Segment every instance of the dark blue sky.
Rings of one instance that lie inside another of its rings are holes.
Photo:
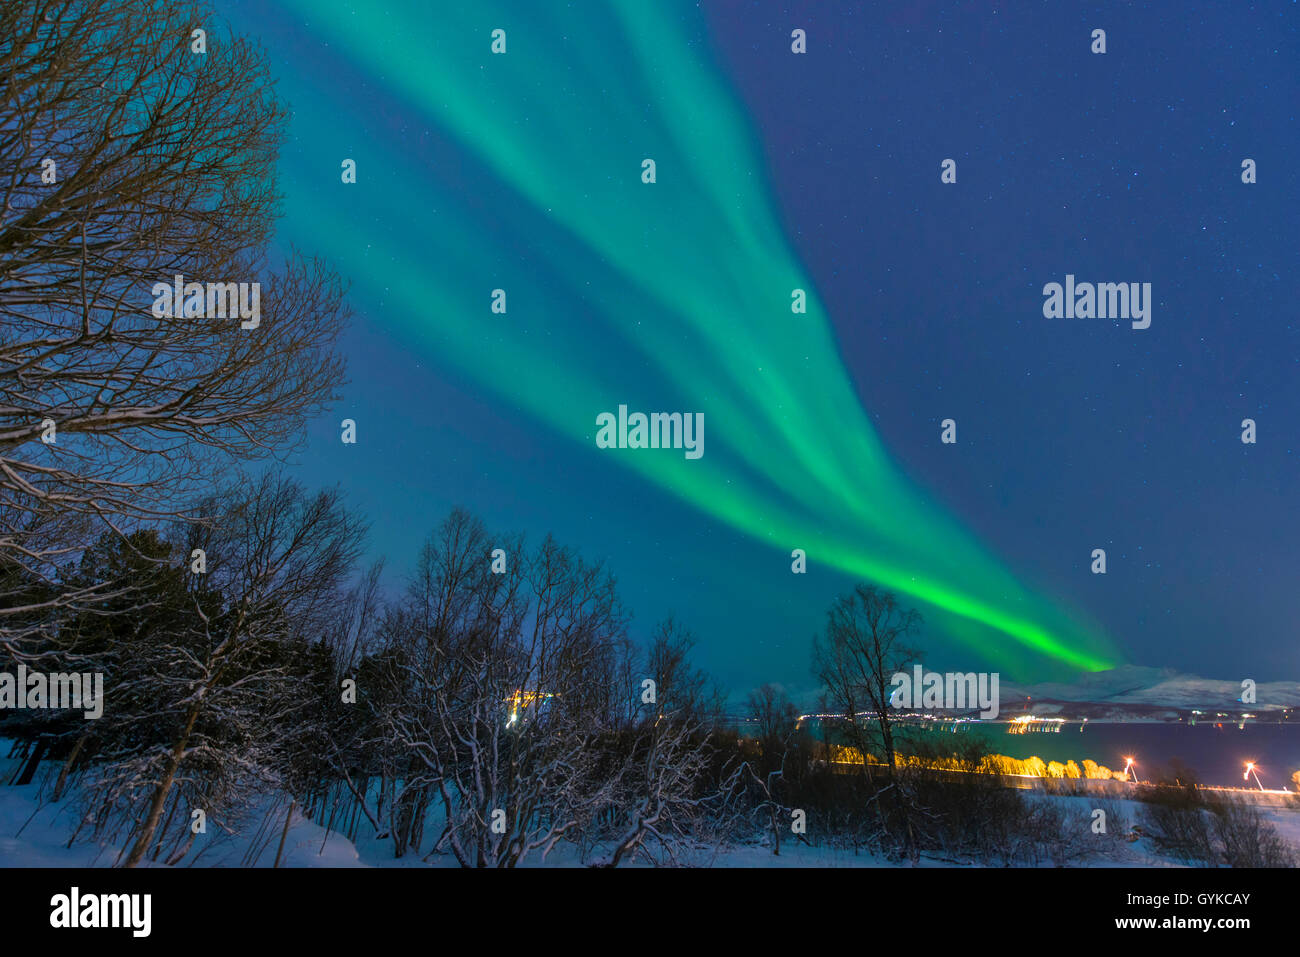
[[[864,405],[901,463],[998,551],[1046,589],[1094,615],[1136,661],[1231,677],[1258,673],[1288,679],[1300,671],[1297,464],[1300,417],[1296,378],[1300,345],[1294,284],[1300,253],[1296,165],[1300,61],[1296,4],[1216,5],[930,4],[801,4],[776,17],[756,2],[742,15],[713,17],[714,36],[762,132],[789,230],[828,304]],[[1151,329],[1100,320],[1046,320],[1041,287],[1068,274],[1092,281],[1151,281],[1155,302]],[[808,29],[810,55],[780,60],[787,24]],[[934,423],[951,415],[960,425],[958,446],[936,444]],[[958,184],[941,185],[937,166],[947,156],[958,161]],[[1088,573],[1093,545],[1108,549],[1108,575]],[[1242,445],[1239,423],[1248,416],[1259,423],[1258,445]],[[1259,182],[1242,184],[1240,164],[1248,156],[1259,164]],[[1089,52],[1093,28],[1108,32],[1105,55]]]
[[[863,406],[901,467],[1033,588],[1100,627],[1132,661],[1226,678],[1293,679],[1299,676],[1296,481],[1300,412],[1295,383],[1300,346],[1293,288],[1299,251],[1296,106],[1300,72],[1296,3],[1108,5],[818,2],[705,4],[698,41],[742,101],[769,166],[765,172],[789,238],[826,306]],[[367,262],[335,262],[359,287],[348,345],[352,383],[338,412],[313,425],[309,447],[295,460],[311,482],[343,485],[373,522],[372,544],[396,583],[412,562],[423,533],[460,503],[498,529],[554,534],[613,566],[640,633],[673,612],[697,634],[700,662],[738,693],[769,679],[809,693],[808,641],[848,579],[812,564],[807,577],[790,576],[785,554],[734,532],[597,454],[561,440],[408,340],[364,281]],[[383,130],[407,132],[402,104],[386,101],[296,14],[263,0],[225,0],[217,8],[268,48],[285,93],[297,108],[282,166],[330,169]],[[1044,319],[1042,287],[1073,273],[1079,281],[1152,283],[1152,326],[1143,332],[1107,319]],[[412,119],[408,157],[457,170],[437,132]],[[928,661],[938,668],[977,667],[979,659],[932,636]],[[349,414],[363,424],[365,456],[339,454],[337,420]],[[958,420],[958,445],[938,443],[940,419]],[[1108,575],[1089,574],[1092,548],[1108,550]],[[338,142],[322,145],[311,123],[337,123]],[[1241,419],[1258,421],[1258,445],[1240,443]],[[790,30],[807,30],[808,54],[790,54]],[[957,160],[957,184],[940,184],[940,162]],[[1244,157],[1258,162],[1258,184],[1240,182]],[[1106,29],[1107,53],[1089,52],[1092,29]],[[494,193],[469,181],[489,219]],[[351,199],[360,218],[382,215],[364,199]],[[314,96],[337,102],[329,115]]]

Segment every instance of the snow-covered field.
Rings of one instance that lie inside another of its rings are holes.
[[[29,786],[0,786],[0,867],[110,867],[117,860],[122,847],[79,842],[67,847],[80,809],[75,790],[57,804],[48,802],[48,781],[42,790],[43,769]],[[391,842],[370,836],[353,843],[296,813],[285,838],[281,867],[409,867],[456,866],[451,855],[435,855],[425,861],[418,853],[395,860]],[[270,800],[248,815],[233,837],[211,826],[179,866],[240,867],[272,867],[283,827],[286,802]],[[811,847],[793,840],[783,840],[779,857],[772,854],[770,845],[756,844],[723,848],[701,847],[681,862],[702,867],[836,867],[891,866],[883,857],[846,848]],[[1104,852],[1085,861],[1090,865],[1146,867],[1177,866],[1141,840],[1112,839],[1103,841]],[[1096,800],[1088,797],[1033,794],[1028,799],[1058,802],[1079,829],[1072,838],[1087,829]],[[1300,811],[1268,807],[1263,813],[1290,845],[1300,851]],[[577,850],[563,844],[543,862],[533,857],[524,866],[580,866]],[[1120,832],[1125,834],[1137,818],[1139,802],[1115,799],[1106,806],[1121,815]],[[926,867],[975,866],[971,862],[926,856],[919,863]]]

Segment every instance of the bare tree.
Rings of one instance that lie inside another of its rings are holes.
[[[371,702],[380,730],[367,750],[379,779],[378,795],[343,771],[356,801],[377,803],[365,810],[379,832],[391,836],[397,856],[419,847],[426,817],[440,824],[430,853],[447,852],[465,867],[512,867],[571,842],[606,867],[640,856],[673,860],[716,799],[700,787],[713,759],[702,717],[716,706],[710,682],[685,659],[690,637],[670,624],[660,628],[645,658],[637,662],[625,632],[626,617],[609,572],[548,538],[529,550],[518,537],[490,536],[477,520],[458,509],[427,540],[404,601],[390,610],[380,630]],[[667,697],[643,701],[641,681],[653,673]],[[501,547],[504,567],[492,556]]]
[[[895,594],[861,582],[849,593],[838,598],[829,610],[825,634],[813,640],[813,670],[843,714],[845,738],[861,753],[867,778],[872,778],[869,762],[877,746],[884,752],[890,782],[879,791],[873,805],[879,820],[880,833],[888,837],[900,836],[902,852],[915,862],[918,853],[912,820],[917,810],[909,783],[898,775],[896,740],[890,712],[891,679],[916,656],[903,642],[918,629],[922,617],[914,610],[900,607]]]
[[[921,624],[921,616],[915,610],[902,608],[894,594],[866,584],[859,584],[849,593],[836,600],[829,612],[825,635],[814,640],[813,653],[814,671],[845,715],[847,736],[859,746],[865,760],[874,742],[860,720],[865,718],[874,724],[889,767],[896,769],[895,739],[890,719],[890,698],[893,676],[915,658],[915,652],[903,643]]]
[[[611,868],[641,857],[655,864],[691,864],[684,854],[703,843],[704,832],[724,820],[731,800],[740,791],[747,768],[742,764],[732,766],[720,780],[710,781],[714,753],[708,730],[696,716],[670,714],[644,720],[633,735],[631,751],[616,765],[618,773],[611,781],[614,800],[622,810],[625,826],[589,864],[594,867]]]
[[[622,746],[612,758],[616,776],[615,802],[620,826],[605,836],[604,848],[589,863],[596,867],[612,867],[639,858],[658,865],[691,863],[687,856],[714,838],[714,851],[731,823],[735,803],[751,773],[744,763],[728,757],[715,739],[724,701],[723,692],[709,675],[693,665],[689,656],[695,642],[690,632],[670,618],[656,625],[644,658],[644,670],[655,682],[655,697],[649,701],[637,681],[630,690],[636,703],[631,722],[623,725]]]
[[[612,798],[616,778],[600,773],[602,738],[612,731],[607,687],[615,678],[625,618],[610,575],[600,566],[587,563],[549,538],[527,553],[518,539],[490,539],[480,523],[458,510],[426,542],[408,598],[384,628],[395,693],[382,716],[386,732],[383,751],[394,796],[390,802],[395,850],[403,854],[431,796],[440,804],[444,826],[433,847],[448,849],[463,866],[514,866],[535,853],[545,857],[559,842],[575,836],[593,813]],[[506,566],[494,572],[492,549],[504,544]]]
[[[769,828],[773,839],[773,854],[779,856],[782,827],[780,816],[785,809],[780,800],[780,788],[786,773],[786,765],[791,743],[797,732],[799,724],[799,713],[782,688],[769,682],[750,692],[747,702],[749,717],[753,720],[759,752],[757,767],[753,769],[754,780],[761,793],[759,809],[767,815]]]
[[[656,683],[656,701],[659,714],[674,714],[679,721],[694,721],[703,727],[717,723],[724,709],[725,693],[707,673],[690,665],[690,654],[696,642],[691,632],[670,617],[657,624],[652,634],[647,656],[646,670]]]
[[[784,690],[778,685],[766,683],[750,693],[747,700],[747,710],[755,725],[755,735],[765,759],[765,765],[780,764],[789,740],[795,732],[799,721],[799,712]]]
[[[129,749],[105,780],[132,805],[134,795],[147,794],[125,867],[136,866],[152,846],[175,785],[186,768],[197,767],[199,775],[222,783],[230,791],[242,779],[277,784],[276,773],[288,762],[281,749],[292,719],[309,697],[294,681],[296,656],[336,618],[347,597],[347,582],[366,528],[344,508],[336,491],[311,494],[294,482],[269,473],[247,487],[238,486],[208,503],[204,523],[193,526],[189,547],[200,543],[208,558],[207,572],[192,585],[189,627],[140,647],[133,665],[139,677],[132,697],[141,704],[133,718],[167,728],[166,737],[143,749]],[[190,788],[195,804],[208,810],[215,802],[212,790]]]
[[[105,531],[124,532],[137,522],[177,518],[205,478],[232,461],[286,450],[300,437],[303,420],[321,410],[342,383],[342,362],[333,345],[344,320],[341,284],[321,263],[295,258],[277,272],[265,259],[278,198],[273,173],[286,113],[273,94],[265,56],[250,43],[221,32],[205,6],[152,0],[13,0],[0,6],[0,365],[0,649],[25,660],[53,650],[61,621],[96,598],[130,590],[130,581],[98,582],[90,592],[63,586],[56,569]],[[210,284],[259,283],[257,320],[232,315],[228,286],[214,298]],[[160,291],[178,281],[203,283],[206,291],[176,309],[156,309]],[[195,52],[192,31],[201,24],[207,31],[205,52]]]

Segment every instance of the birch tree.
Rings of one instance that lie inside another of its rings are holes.
[[[21,661],[52,653],[62,621],[94,600],[133,588],[130,581],[98,582],[88,588],[63,587],[56,571],[104,532],[124,535],[139,523],[171,521],[220,468],[295,446],[306,418],[324,409],[342,382],[343,364],[334,344],[345,317],[340,280],[322,263],[296,255],[279,265],[267,258],[278,198],[273,172],[287,114],[274,95],[264,52],[221,29],[206,6],[160,0],[10,0],[0,6],[0,441],[0,648]],[[208,298],[177,310],[157,310],[156,285],[174,282],[258,284],[259,317],[255,327]],[[206,50],[196,53],[192,33],[198,24],[206,29]]]
[[[190,527],[188,546],[200,541],[208,557],[208,571],[192,585],[187,627],[137,650],[138,697],[149,706],[135,716],[162,730],[149,747],[131,751],[113,768],[112,787],[138,814],[125,867],[136,866],[151,849],[177,783],[214,782],[234,794],[242,782],[279,786],[292,759],[291,746],[296,718],[313,696],[295,680],[303,674],[302,658],[314,640],[337,616],[366,528],[344,507],[337,491],[307,492],[297,482],[269,473],[247,486],[238,486],[207,503],[203,522]],[[215,789],[190,786],[171,804],[212,810]]]
[[[492,571],[492,541],[478,521],[458,510],[426,543],[406,606],[390,624],[391,659],[404,693],[385,716],[393,753],[400,756],[401,793],[419,808],[430,795],[439,805],[443,827],[434,848],[445,848],[464,866],[515,866],[533,854],[543,858],[561,842],[576,835],[596,808],[610,800],[615,782],[597,774],[601,738],[611,731],[607,689],[614,677],[626,620],[609,573],[548,538],[528,553],[512,539],[504,571]]]

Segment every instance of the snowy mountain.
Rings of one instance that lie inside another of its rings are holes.
[[[1255,683],[1255,702],[1242,703],[1243,685],[1241,680],[1214,680],[1178,672],[1174,669],[1126,665],[1107,671],[1085,674],[1070,682],[1046,682],[1028,686],[1003,683],[1000,688],[1003,710],[1024,708],[1028,698],[1030,711],[1055,712],[1065,709],[1090,717],[1129,715],[1155,716],[1150,713],[1161,709],[1182,713],[1196,711],[1227,714],[1280,712],[1300,706],[1300,682],[1282,681]]]

